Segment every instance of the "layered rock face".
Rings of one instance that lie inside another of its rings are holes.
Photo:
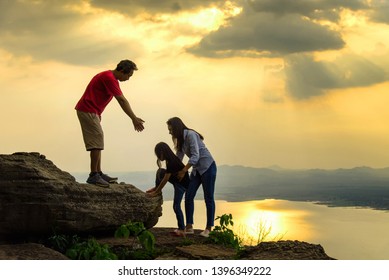
[[[11,155],[0,155],[0,237],[49,235],[55,233],[92,233],[112,231],[129,220],[143,222],[147,228],[151,228],[158,222],[158,218],[162,215],[162,197],[147,198],[145,193],[130,184],[112,184],[108,189],[88,184],[80,184],[68,173],[61,170],[39,153],[16,153]]]

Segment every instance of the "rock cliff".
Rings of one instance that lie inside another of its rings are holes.
[[[119,250],[133,247],[137,239],[121,239],[113,238],[113,231],[123,224],[129,221],[142,221],[155,237],[157,249],[163,253],[156,258],[161,260],[172,259],[187,259],[191,260],[212,259],[237,259],[236,251],[222,246],[207,243],[207,239],[199,236],[200,230],[196,230],[196,234],[187,236],[187,239],[174,237],[169,233],[174,229],[168,228],[151,228],[158,223],[158,219],[162,214],[162,197],[147,198],[144,193],[134,186],[127,184],[113,184],[108,188],[103,188],[87,184],[80,184],[68,173],[61,170],[39,153],[17,153],[10,155],[0,155],[0,245],[0,259],[39,260],[64,260],[68,258],[42,244],[24,242],[29,241],[38,242],[41,236],[50,236],[54,233],[79,235],[87,233],[98,238],[99,243],[106,244],[111,248]],[[276,242],[263,242],[256,246],[246,247],[240,254],[239,259],[263,259],[286,260],[319,259],[326,260],[333,259],[326,254],[321,246],[298,241],[280,241]],[[21,237],[23,241],[19,244],[14,244]]]
[[[15,153],[11,155],[0,155],[0,240],[11,237],[50,235],[54,231],[62,233],[95,233],[115,230],[119,226],[129,221],[142,221],[147,228],[151,228],[158,222],[158,218],[162,215],[162,197],[149,198],[145,196],[144,192],[129,184],[113,184],[108,188],[103,188],[88,184],[79,184],[69,173],[62,171],[43,155],[36,153]]]

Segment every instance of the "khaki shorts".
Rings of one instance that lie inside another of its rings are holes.
[[[87,151],[94,150],[94,149],[99,150],[104,150],[104,134],[101,126],[101,122],[100,118],[97,114],[84,112],[76,110],[79,121],[80,121],[83,138],[85,145]]]

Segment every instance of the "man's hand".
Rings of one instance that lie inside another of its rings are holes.
[[[132,110],[132,109],[128,101],[124,95],[119,95],[115,97],[123,110],[132,120],[134,127],[135,130],[139,132],[144,130],[144,125],[143,127],[144,120],[143,120],[140,118],[136,117],[136,116]]]
[[[134,127],[134,129],[139,132],[143,131],[144,129],[144,124],[143,126],[144,120],[143,120],[140,118],[136,117],[133,119],[132,120]]]

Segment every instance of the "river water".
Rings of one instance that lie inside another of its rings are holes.
[[[216,216],[227,214],[232,214],[234,223],[233,231],[243,238],[246,244],[255,245],[260,240],[268,241],[275,240],[297,240],[322,245],[326,253],[331,257],[342,260],[389,260],[389,212],[377,210],[348,207],[330,207],[309,202],[301,202],[268,199],[262,200],[239,202],[216,201]],[[172,206],[172,201],[164,201],[163,208],[163,214],[156,226],[163,227],[176,227],[176,221]],[[203,200],[195,200],[195,228],[203,229],[206,221],[205,206]]]

